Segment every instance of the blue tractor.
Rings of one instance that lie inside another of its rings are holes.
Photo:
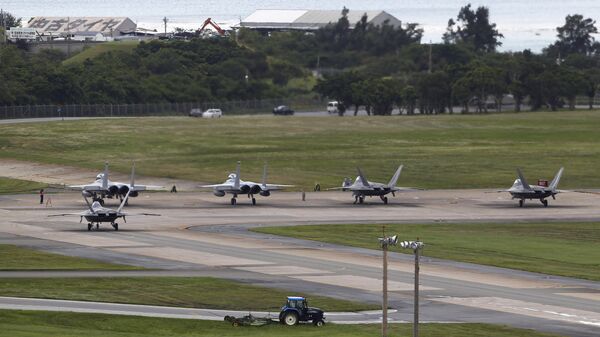
[[[311,322],[316,326],[322,326],[325,324],[324,319],[325,319],[323,311],[317,308],[313,308],[309,307],[306,298],[302,297],[297,297],[289,296],[285,305],[283,306],[279,315],[279,321],[283,324],[290,325],[290,326],[298,324],[300,322]]]

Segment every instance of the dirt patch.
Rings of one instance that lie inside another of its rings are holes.
[[[0,176],[10,178],[39,182],[58,187],[63,187],[69,185],[73,185],[90,183],[94,181],[97,174],[101,172],[102,168],[95,170],[86,169],[77,167],[21,161],[6,159],[0,160]],[[196,190],[199,182],[185,180],[153,177],[141,176],[136,176],[136,183],[142,185],[155,185],[164,186],[168,191],[174,184],[178,191],[187,191]],[[116,172],[109,172],[109,180],[127,183],[130,179],[129,175]]]

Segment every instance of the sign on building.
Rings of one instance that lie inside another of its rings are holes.
[[[37,34],[36,29],[32,28],[12,27],[8,30],[8,39],[13,40],[36,40],[37,38]]]

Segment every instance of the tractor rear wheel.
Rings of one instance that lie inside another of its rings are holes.
[[[290,312],[288,313],[286,313],[284,317],[284,323],[289,326],[292,326],[297,324],[298,322],[298,317],[296,313]]]

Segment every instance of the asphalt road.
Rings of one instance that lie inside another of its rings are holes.
[[[246,228],[255,226],[330,223],[414,222],[465,221],[478,222],[600,220],[599,199],[583,194],[573,193],[561,195],[546,208],[533,202],[520,209],[507,195],[475,190],[445,191],[419,191],[401,194],[383,206],[378,198],[368,199],[365,205],[353,205],[351,195],[338,192],[309,193],[305,202],[301,201],[299,193],[279,193],[267,198],[259,198],[257,207],[242,198],[236,207],[230,207],[228,198],[217,198],[208,193],[148,194],[132,200],[129,212],[161,213],[161,217],[132,217],[115,232],[107,226],[96,232],[88,232],[79,219],[46,218],[50,214],[83,210],[85,206],[78,193],[52,194],[52,208],[39,207],[35,195],[0,196],[0,243],[10,243],[63,254],[167,270],[177,274],[212,276],[283,289],[311,293],[380,304],[381,278],[381,256],[379,251],[346,247],[248,232]],[[423,258],[421,272],[421,317],[423,321],[498,323],[573,336],[597,336],[600,328],[600,283],[428,258]],[[390,253],[390,304],[396,311],[390,315],[394,321],[412,321],[412,255]],[[1,272],[0,277],[73,277],[86,272]],[[95,272],[87,276],[115,276],[144,272]],[[350,321],[372,321],[380,318],[371,316],[349,317]],[[85,308],[102,311],[104,304],[87,303]],[[19,304],[2,299],[2,307],[21,308]],[[43,307],[53,306],[52,302],[34,304]],[[159,314],[167,309],[149,309]]]

